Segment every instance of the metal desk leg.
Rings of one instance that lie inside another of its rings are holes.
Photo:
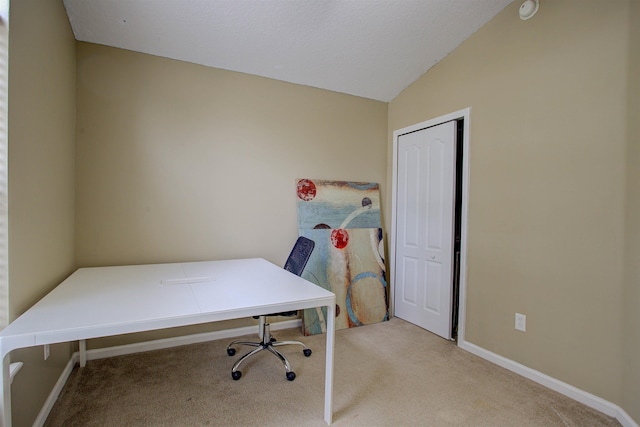
[[[334,346],[335,336],[335,303],[327,308],[326,356],[325,379],[325,401],[324,418],[328,425],[332,424],[333,379]]]

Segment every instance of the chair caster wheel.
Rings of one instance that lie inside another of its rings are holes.
[[[227,354],[230,356],[234,356],[236,354],[236,350],[233,348],[227,348]]]
[[[289,372],[285,374],[287,375],[286,376],[288,381],[292,381],[296,378],[296,374],[293,372]]]
[[[306,357],[307,357],[311,356],[312,352],[312,350],[307,348],[308,349],[303,349],[303,352]]]
[[[239,380],[241,378],[242,374],[240,371],[234,371],[233,373],[232,371],[232,376],[233,380]],[[295,378],[295,375],[294,376]]]

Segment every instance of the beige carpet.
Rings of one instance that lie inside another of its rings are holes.
[[[273,426],[326,426],[323,419],[324,361],[324,336],[301,337],[298,329],[274,332],[279,339],[302,339],[315,351],[310,358],[305,358],[297,346],[284,349],[297,375],[294,382],[287,381],[280,360],[265,352],[244,366],[242,379],[232,381],[230,370],[235,358],[228,357],[225,350],[228,340],[90,361],[85,368],[75,368],[45,425],[52,426],[223,426],[250,425]],[[335,358],[334,403],[334,426],[620,426],[616,420],[457,348],[454,344],[399,319],[391,321],[337,332]]]

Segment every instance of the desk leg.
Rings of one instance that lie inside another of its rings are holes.
[[[86,347],[86,340],[79,340],[79,359],[80,367],[85,367],[86,365],[87,360]]]
[[[9,354],[5,354],[2,361],[2,371],[1,375],[2,387],[2,396],[0,400],[0,427],[11,427],[11,390],[10,367],[10,358]]]
[[[333,404],[333,371],[334,353],[335,331],[335,304],[327,307],[327,322],[326,345],[326,356],[325,379],[325,403],[324,418],[328,425],[331,425],[332,421]]]

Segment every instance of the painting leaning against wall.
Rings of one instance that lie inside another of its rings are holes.
[[[362,183],[338,181],[299,179],[297,183],[297,202],[299,235],[312,239],[316,245],[303,274],[305,278],[336,294],[336,330],[388,320],[388,301],[385,271],[383,232],[381,228],[379,186],[375,183]],[[303,313],[303,326],[305,335],[326,332],[326,309],[306,309]]]

